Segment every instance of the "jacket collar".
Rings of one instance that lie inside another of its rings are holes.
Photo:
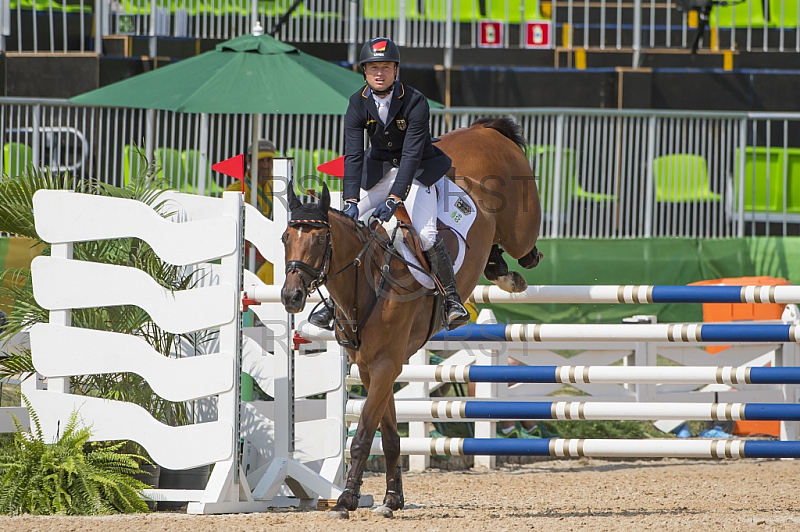
[[[397,80],[396,80],[393,87],[393,91],[392,95],[393,101],[396,99],[401,99],[405,94],[405,89],[403,84]],[[365,85],[361,93],[362,97],[366,99],[372,99],[372,91],[369,85]]]
[[[396,115],[402,105],[402,99],[405,94],[405,87],[401,82],[395,81],[392,94],[392,101],[389,108],[386,125],[384,128],[390,124]],[[361,92],[362,97],[366,99],[366,104],[369,114],[380,124],[381,124],[375,101],[373,97],[371,88],[367,84]]]

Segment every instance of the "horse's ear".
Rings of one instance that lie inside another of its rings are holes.
[[[324,212],[328,212],[330,205],[330,195],[329,190],[326,183],[323,180],[322,187],[322,192],[319,203],[320,209]]]
[[[288,200],[289,210],[293,211],[302,206],[302,204],[295,194],[293,181],[288,182]]]

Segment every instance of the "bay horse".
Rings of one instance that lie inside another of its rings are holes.
[[[376,430],[380,424],[386,467],[387,490],[382,505],[373,511],[387,517],[405,505],[399,464],[400,446],[393,395],[393,385],[405,361],[423,346],[432,333],[433,297],[408,297],[409,293],[422,294],[403,261],[392,258],[387,249],[385,233],[381,227],[373,229],[329,207],[331,198],[325,186],[318,202],[302,205],[289,185],[290,223],[282,237],[286,261],[286,280],[281,292],[282,303],[290,314],[302,311],[309,293],[324,283],[335,304],[341,344],[345,346],[352,362],[357,363],[367,396],[351,446],[351,465],[344,490],[330,514],[334,517],[345,518],[358,507],[363,470],[369,455]],[[508,291],[523,291],[527,285],[517,272],[509,272],[502,258],[503,249],[527,268],[535,266],[541,256],[535,247],[541,223],[540,201],[533,174],[524,151],[526,143],[517,124],[510,118],[479,119],[469,127],[456,130],[442,136],[437,145],[452,158],[453,167],[448,177],[470,195],[477,207],[477,216],[466,238],[466,256],[457,275],[457,285],[462,299],[472,293],[482,273]],[[406,279],[406,283],[382,282],[383,278]]]

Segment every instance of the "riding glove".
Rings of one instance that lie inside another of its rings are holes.
[[[373,211],[372,216],[384,222],[386,222],[390,220],[399,206],[403,203],[402,200],[396,200],[393,198],[389,197]]]
[[[349,217],[358,222],[359,216],[359,211],[358,206],[356,202],[349,200],[344,201],[344,208],[342,212]]]

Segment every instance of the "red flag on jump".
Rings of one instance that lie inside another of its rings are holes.
[[[329,161],[318,166],[317,170],[328,175],[336,177],[342,178],[344,174],[344,156],[339,157],[339,158]]]
[[[219,162],[212,165],[212,169],[219,172],[232,177],[242,182],[242,193],[244,193],[244,154],[240,154],[230,158]]]

